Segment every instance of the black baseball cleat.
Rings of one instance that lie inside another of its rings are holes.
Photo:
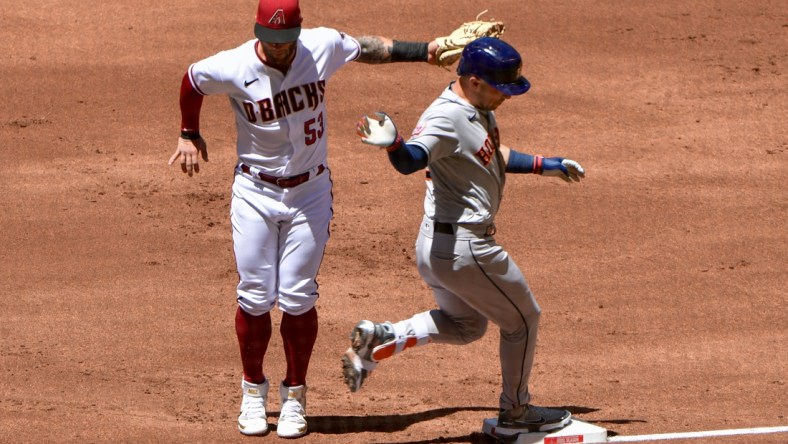
[[[546,432],[562,428],[569,424],[571,417],[571,413],[565,410],[540,407],[529,405],[520,406],[509,410],[500,410],[497,425],[500,428],[525,429],[531,432]]]

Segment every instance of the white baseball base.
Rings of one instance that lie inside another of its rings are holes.
[[[525,433],[520,429],[501,428],[497,427],[497,418],[484,419],[483,428],[483,433],[499,439],[504,439],[508,442],[519,444],[557,444],[586,443],[603,443],[608,442],[606,429],[587,423],[578,420],[572,419],[569,425],[560,430],[553,432]]]

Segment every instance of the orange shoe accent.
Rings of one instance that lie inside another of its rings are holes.
[[[388,358],[397,353],[397,341],[393,341],[374,348],[371,356],[374,361],[379,361]],[[418,341],[416,337],[406,337],[404,345],[402,350],[412,347],[416,346]]]

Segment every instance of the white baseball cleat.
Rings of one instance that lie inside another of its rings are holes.
[[[355,392],[360,389],[364,381],[377,365],[378,361],[394,354],[394,349],[396,345],[394,329],[390,322],[376,323],[366,320],[362,320],[355,326],[350,335],[351,345],[342,358],[344,379],[351,392]]]
[[[282,401],[282,405],[279,420],[277,427],[277,436],[284,438],[294,438],[302,436],[307,433],[307,425],[305,409],[306,403],[306,386],[302,385],[289,387],[282,385],[280,387],[280,394]]]
[[[267,433],[268,427],[266,416],[266,404],[269,387],[268,379],[260,384],[255,384],[242,380],[243,397],[238,420],[238,428],[239,432],[245,435],[263,435]]]

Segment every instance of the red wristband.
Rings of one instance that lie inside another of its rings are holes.
[[[387,152],[391,152],[395,151],[401,147],[403,142],[403,138],[399,135],[397,135],[397,136],[392,144],[385,148]]]
[[[534,155],[534,159],[533,172],[535,174],[539,174],[541,175],[543,171],[543,161],[544,157],[539,155]]]

